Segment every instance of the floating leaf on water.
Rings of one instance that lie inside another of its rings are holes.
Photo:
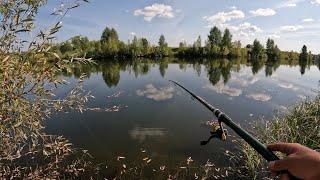
[[[119,161],[123,159],[124,159],[126,158],[122,156],[118,156],[117,159]]]
[[[221,139],[222,141],[226,141],[227,137],[224,131],[221,135]]]
[[[165,170],[166,166],[160,166],[160,170],[163,171]]]
[[[190,156],[187,160],[187,163],[188,165],[193,162],[192,158]]]
[[[199,178],[197,174],[195,173],[194,175],[195,179],[198,179]]]
[[[116,93],[115,93],[109,96],[107,96],[108,100],[110,98],[116,98],[120,97],[120,95],[124,92],[121,91]]]

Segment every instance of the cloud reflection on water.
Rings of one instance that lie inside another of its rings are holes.
[[[243,87],[247,87],[254,84],[259,81],[259,78],[255,77],[245,77],[247,78],[241,77],[232,77],[230,81],[239,85]]]
[[[209,85],[205,85],[207,86],[203,87],[211,90],[213,90],[217,93],[221,94],[225,94],[229,96],[236,97],[241,95],[242,94],[242,90],[240,89],[229,87],[228,85],[224,85],[223,82],[221,82],[217,83],[215,86]]]
[[[173,98],[173,96],[174,88],[170,86],[157,89],[153,84],[149,84],[147,85],[146,85],[144,90],[140,90],[140,89],[136,91],[137,95],[140,96],[144,96],[155,101],[164,101]]]
[[[165,129],[159,128],[147,128],[135,127],[134,129],[129,131],[129,134],[132,139],[137,140],[141,143],[142,142],[143,142],[149,137],[154,138],[158,138],[167,135],[167,131]]]
[[[267,101],[271,100],[272,97],[266,94],[262,93],[251,93],[253,94],[248,94],[247,97],[254,100],[258,101],[267,102]]]
[[[290,83],[279,82],[281,83],[277,84],[282,88],[286,89],[290,89],[294,91],[297,91],[299,88]]]

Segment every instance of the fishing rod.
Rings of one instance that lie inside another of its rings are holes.
[[[196,99],[215,115],[218,119],[220,136],[221,140],[226,138],[226,132],[223,127],[222,124],[223,123],[229,127],[234,131],[252,147],[268,161],[274,161],[279,160],[279,157],[278,157],[263,144],[250,134],[232,121],[233,120],[221,111],[210,104],[207,101],[193,93],[193,92],[185,88],[185,87],[174,81],[170,80],[172,82],[187,92],[194,98]]]
[[[168,80],[171,82],[180,87],[187,92],[194,98],[196,99],[209,110],[218,118],[219,128],[220,129],[213,130],[217,132],[218,133],[212,133],[212,136],[204,144],[208,143],[212,138],[217,137],[218,137],[223,140],[226,140],[226,130],[224,130],[222,123],[226,124],[229,127],[234,131],[243,139],[253,148],[269,162],[271,161],[275,161],[279,160],[279,157],[277,156],[271,151],[263,144],[249,133],[233,122],[232,119],[225,114],[221,111],[210,104],[205,100],[199,96],[198,96],[175,81],[171,80]],[[296,180],[297,178],[293,176],[290,172],[286,171],[281,171],[280,174],[288,174],[290,178],[291,179]]]

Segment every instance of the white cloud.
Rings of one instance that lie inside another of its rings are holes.
[[[137,16],[144,16],[144,20],[149,22],[153,20],[152,19],[156,17],[163,18],[168,18],[166,19],[174,18],[174,14],[173,9],[171,6],[162,4],[157,4],[157,3],[150,6],[148,6],[142,9],[138,9],[134,11],[134,15]]]
[[[225,12],[220,12],[212,16],[206,16],[202,18],[206,21],[207,21],[208,25],[210,26],[219,25],[217,26],[222,25],[232,20],[239,19],[243,19],[245,16],[244,12],[243,12],[240,10],[231,10],[233,11]]]
[[[230,9],[235,10],[238,8],[235,6],[231,6]]]
[[[280,37],[280,35],[276,34],[273,34],[269,35],[269,37],[275,39],[279,39]]]
[[[243,11],[239,10],[231,10],[233,11],[225,12],[220,12],[210,17],[206,16],[202,18],[206,21],[207,21],[208,25],[207,27],[211,28],[213,26],[217,26],[222,29],[228,28],[228,29],[234,33],[238,33],[241,36],[247,37],[256,33],[262,32],[263,30],[255,25],[252,24],[248,22],[245,22],[237,25],[229,24],[230,21],[237,19],[241,19],[245,18],[245,15]]]
[[[133,32],[128,33],[132,36],[136,36],[136,34],[137,33]]]
[[[311,4],[320,5],[320,0],[311,0],[311,2],[310,0]]]
[[[265,8],[267,9],[258,8],[260,9],[250,11],[251,14],[255,16],[272,16],[276,14],[276,11],[270,8]]]
[[[239,36],[247,37],[255,35],[257,33],[263,32],[264,31],[260,28],[248,22],[244,22],[244,23],[237,25],[230,25],[226,24],[222,27],[224,28],[228,28],[229,30],[239,34]]]
[[[239,25],[239,29],[243,31],[248,31],[253,33],[258,32],[262,32],[262,29],[256,26],[251,24],[251,23],[246,22],[244,23]]]
[[[182,13],[182,10],[180,9],[176,9],[176,11],[174,12],[178,13]]]
[[[306,19],[301,20],[304,22],[314,22],[314,19],[310,18],[306,18]]]
[[[244,37],[249,37],[249,34],[245,32],[241,31],[239,34],[239,36]]]
[[[300,25],[295,25],[297,26],[281,26],[280,29],[282,32],[294,32],[304,28],[304,27]]]
[[[298,5],[295,3],[287,3],[289,4],[285,4],[284,7],[296,7]]]

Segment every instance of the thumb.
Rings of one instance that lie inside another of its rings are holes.
[[[268,167],[270,171],[279,171],[288,170],[289,168],[290,163],[288,159],[281,159],[283,160],[274,161],[270,162]]]

